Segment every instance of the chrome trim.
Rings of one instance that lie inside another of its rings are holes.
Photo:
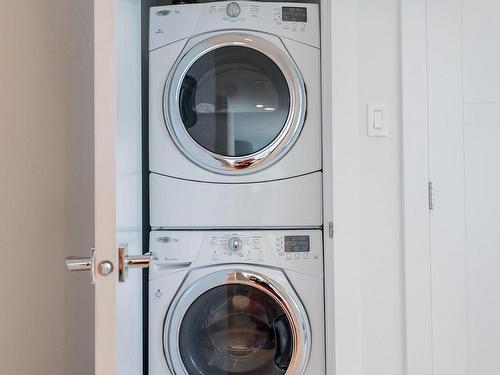
[[[225,270],[213,272],[197,280],[182,293],[178,293],[169,308],[165,321],[163,335],[163,341],[165,356],[171,371],[177,375],[189,375],[182,360],[178,343],[181,324],[186,312],[195,300],[209,290],[219,286],[234,284],[239,284],[251,286],[267,294],[277,302],[285,313],[292,327],[293,343],[293,352],[290,364],[286,372],[287,375],[303,375],[308,362],[311,348],[311,331],[306,311],[293,291],[288,291],[270,278],[256,272],[232,268]]]
[[[129,268],[149,268],[151,263],[156,259],[156,255],[150,252],[146,253],[142,255],[128,255],[128,244],[121,244],[118,250],[118,262],[119,278],[119,282],[125,282],[127,278]]]
[[[70,271],[89,271],[91,270],[93,266],[93,262],[92,258],[78,257],[73,256],[65,258],[65,262],[66,268]]]
[[[160,269],[163,270],[181,268],[186,268],[191,266],[192,262],[188,261],[168,261],[170,262],[159,263],[155,263],[155,266]]]
[[[164,117],[169,133],[177,146],[186,157],[207,170],[221,174],[234,175],[242,175],[256,172],[269,166],[277,161],[286,154],[296,141],[302,129],[305,119],[307,104],[305,84],[298,68],[293,60],[286,52],[264,38],[255,35],[238,32],[229,32],[207,38],[193,46],[178,60],[170,73],[165,86],[163,105]],[[284,75],[289,89],[290,99],[290,107],[288,117],[281,131],[275,139],[264,148],[252,154],[238,157],[233,157],[217,154],[202,147],[191,137],[185,127],[180,114],[179,96],[183,80],[189,69],[198,59],[207,53],[226,46],[240,46],[254,49],[271,58]]]
[[[97,269],[100,275],[105,276],[106,276],[112,273],[114,269],[113,263],[111,261],[107,260],[99,263]]]
[[[94,285],[95,283],[95,250],[93,247],[91,250],[91,254],[89,258],[85,257],[79,257],[71,256],[66,258],[65,261],[66,268],[70,271],[90,271],[91,275],[91,284]]]

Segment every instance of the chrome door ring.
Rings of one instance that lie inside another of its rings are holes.
[[[311,346],[311,333],[306,311],[296,297],[271,279],[259,273],[242,269],[228,269],[211,273],[197,280],[184,291],[175,297],[165,318],[163,337],[164,353],[172,372],[178,375],[189,375],[182,360],[178,342],[182,321],[190,306],[202,295],[213,288],[226,285],[239,284],[253,287],[263,292],[275,300],[285,313],[291,325],[294,346],[291,360],[286,372],[287,375],[303,375],[309,358]]]
[[[283,50],[264,38],[255,35],[238,32],[228,32],[206,38],[189,49],[175,64],[167,80],[164,91],[164,118],[169,132],[176,145],[186,157],[206,169],[216,173],[231,175],[239,175],[253,173],[269,166],[286,154],[296,141],[302,129],[304,123],[307,105],[306,91],[304,82],[299,70],[292,58]],[[215,153],[208,150],[199,145],[190,135],[184,125],[180,112],[180,94],[183,80],[192,65],[202,56],[216,49],[228,46],[237,46],[250,48],[256,50],[269,57],[278,67],[285,77],[290,96],[290,105],[288,117],[281,131],[273,141],[262,149],[252,154],[232,157]]]

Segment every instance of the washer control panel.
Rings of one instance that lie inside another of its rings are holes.
[[[262,235],[257,234],[237,233],[229,233],[220,232],[209,235],[209,246],[213,261],[218,261],[222,260],[231,262],[236,261],[262,261],[265,259]]]
[[[211,234],[209,243],[213,261],[254,261],[261,262],[276,257],[282,261],[303,261],[319,259],[322,254],[315,250],[313,244],[317,246],[315,238],[310,234],[297,231],[297,233],[291,231],[286,233],[279,231],[271,231],[264,233],[260,232],[238,233],[217,233]]]
[[[293,270],[300,272],[321,275],[323,256],[322,231],[318,229],[312,230],[306,229],[302,230],[218,231],[162,231],[152,231],[150,237],[150,251],[155,254],[155,266],[152,272],[159,274],[164,271],[174,271],[180,268],[201,267],[208,265],[235,263],[246,263]]]

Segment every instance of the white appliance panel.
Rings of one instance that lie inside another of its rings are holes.
[[[325,375],[324,312],[323,281],[323,261],[322,230],[269,230],[267,231],[152,231],[150,238],[151,248],[157,258],[150,271],[150,375],[172,375],[165,359],[163,348],[163,329],[170,304],[178,293],[187,290],[192,283],[214,272],[227,269],[240,269],[264,275],[296,297],[306,310],[311,332],[311,348],[309,360],[304,374]],[[192,263],[184,268],[167,267],[166,262],[174,263],[181,258]],[[241,247],[237,250],[230,250],[230,241],[235,238],[241,239]],[[302,251],[298,257],[295,252],[284,253],[285,246],[289,250],[304,250],[308,248],[308,252]],[[304,237],[308,238],[309,246],[304,246]]]
[[[196,38],[190,41],[184,39],[150,53],[150,124],[149,129],[150,171],[168,176],[200,181],[229,182],[235,183],[263,181],[293,177],[322,169],[321,126],[321,86],[320,75],[321,70],[319,49],[307,46],[292,40],[280,40],[276,37],[265,34],[257,34],[291,54],[303,77],[307,91],[307,112],[306,119],[299,137],[291,149],[278,161],[271,166],[255,173],[246,175],[230,176],[211,172],[195,164],[178,149],[167,129],[164,116],[164,97],[165,83],[177,57],[187,48],[216,33],[211,33]]]
[[[322,173],[318,172],[291,179],[256,183],[252,184],[227,184],[205,183],[171,178],[155,174],[150,174],[150,225],[154,228],[233,227],[318,227],[322,225]]]
[[[254,264],[298,272],[321,278],[323,273],[322,236],[322,230],[288,230],[240,231],[165,231],[151,231],[150,240],[150,250],[158,257],[150,271],[150,278],[153,279],[165,275],[165,270],[170,263],[174,266],[180,262],[191,262],[191,268],[233,263],[244,264]],[[296,237],[308,237],[309,245],[309,251],[291,251],[285,247]],[[236,237],[242,240],[242,247],[238,250],[229,250],[229,240]]]

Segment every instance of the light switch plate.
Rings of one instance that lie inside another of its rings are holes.
[[[388,113],[386,105],[374,104],[369,104],[367,107],[367,113],[368,125],[367,123],[368,136],[377,137],[386,137],[388,134]]]

